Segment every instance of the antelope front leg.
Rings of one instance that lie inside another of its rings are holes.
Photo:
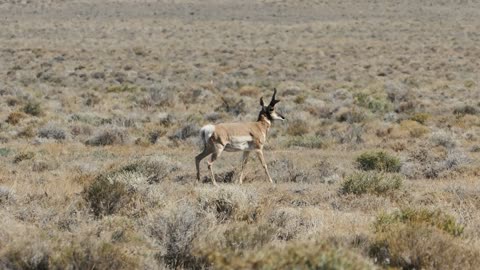
[[[273,181],[268,171],[267,165],[264,158],[263,153],[263,151],[261,150],[256,150],[257,155],[260,160],[262,165],[269,180],[273,185]]]
[[[244,151],[243,154],[241,169],[239,180],[239,184],[242,184],[243,180],[243,176],[244,168],[248,161],[248,159],[250,152],[248,151]]]

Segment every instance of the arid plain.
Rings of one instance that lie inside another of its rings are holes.
[[[429,269],[475,269],[480,263],[480,4],[475,1],[377,1],[373,0],[311,1],[186,1],[7,0],[0,3],[0,269],[369,269],[380,268]],[[194,158],[201,150],[197,139],[200,126],[210,123],[256,121],[260,97],[270,99],[274,87],[278,89],[278,109],[288,120],[272,124],[264,154],[275,185],[270,185],[255,155],[251,155],[243,185],[236,184],[242,153],[224,153],[215,165],[219,188],[211,185],[205,161],[202,165],[202,183],[196,184]]]

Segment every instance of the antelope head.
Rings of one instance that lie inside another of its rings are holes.
[[[285,117],[279,113],[275,111],[275,105],[280,101],[275,98],[277,91],[278,90],[274,89],[274,92],[270,102],[268,106],[265,106],[265,104],[263,100],[263,96],[260,100],[260,104],[262,108],[259,114],[259,121],[262,116],[267,118],[269,121],[276,120],[285,120]]]

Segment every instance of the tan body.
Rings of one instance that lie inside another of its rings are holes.
[[[201,138],[204,144],[204,150],[198,155],[195,158],[197,174],[197,181],[200,181],[200,164],[201,160],[209,155],[212,155],[208,164],[208,168],[211,174],[213,184],[217,185],[212,167],[213,163],[221,154],[224,151],[230,152],[243,151],[243,156],[239,183],[243,182],[243,171],[251,151],[255,151],[264,169],[269,181],[274,183],[268,171],[266,163],[263,154],[263,147],[266,141],[268,131],[271,126],[271,120],[284,120],[284,117],[274,111],[274,105],[280,101],[275,100],[276,89],[269,106],[265,107],[262,98],[260,103],[262,107],[258,120],[255,122],[231,123],[225,123],[214,125],[205,125],[200,131]]]

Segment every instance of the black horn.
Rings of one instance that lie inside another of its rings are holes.
[[[276,103],[280,102],[280,100],[276,100],[275,98],[277,91],[276,87],[275,89],[274,87],[274,92],[271,100],[269,106],[273,107],[273,105],[274,107]]]

